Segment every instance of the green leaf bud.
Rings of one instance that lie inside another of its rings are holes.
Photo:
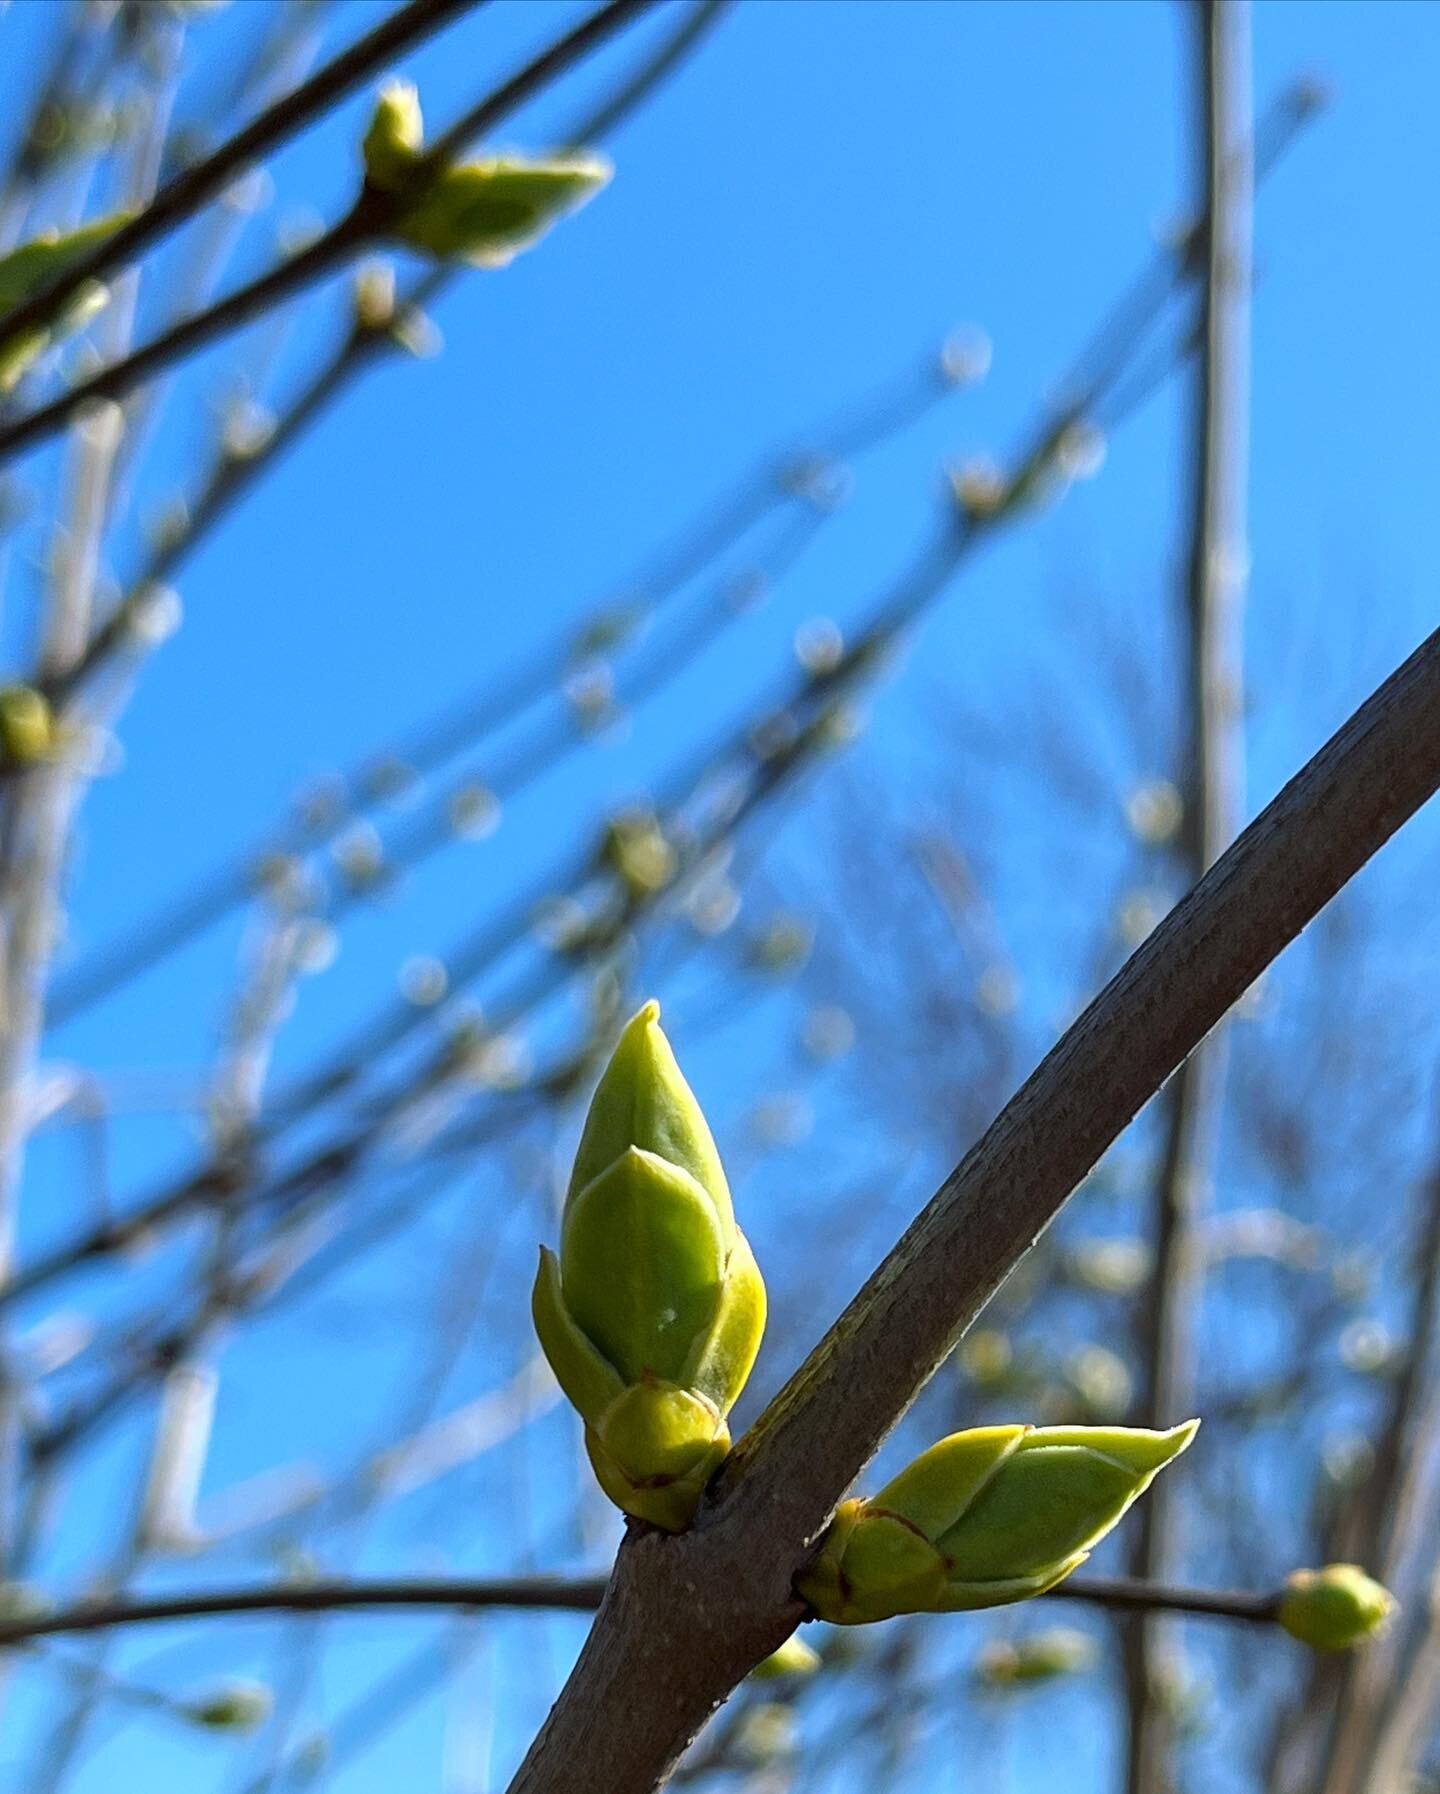
[[[55,721],[50,705],[42,693],[27,685],[15,684],[0,689],[0,747],[6,760],[16,766],[34,765],[51,757],[57,744]]]
[[[416,87],[409,81],[395,80],[385,84],[377,99],[375,110],[362,142],[362,154],[367,184],[380,191],[393,192],[402,187],[420,154],[423,137],[423,120]]]
[[[976,1661],[976,1678],[986,1687],[998,1689],[1050,1681],[1068,1675],[1080,1673],[1092,1667],[1098,1658],[1098,1647],[1095,1639],[1087,1633],[1071,1627],[1050,1627],[1013,1641],[994,1641],[981,1651]]]
[[[1289,1576],[1278,1613],[1279,1623],[1290,1635],[1320,1651],[1349,1650],[1379,1633],[1398,1606],[1392,1593],[1357,1565],[1343,1563],[1296,1571]]]
[[[196,1725],[215,1731],[246,1733],[256,1731],[269,1718],[273,1705],[272,1691],[264,1684],[246,1680],[237,1680],[226,1684],[207,1695],[186,1704],[185,1712]]]
[[[994,1426],[955,1433],[929,1449],[873,1498],[842,1503],[816,1557],[797,1580],[797,1588],[818,1616],[838,1624],[866,1623],[909,1612],[969,1610],[1005,1604],[1043,1593],[1072,1572],[1145,1490],[1159,1470],[1187,1447],[1199,1423],[1192,1421],[1163,1433],[1130,1428]]]
[[[482,267],[503,268],[519,253],[537,243],[555,223],[584,204],[611,179],[612,167],[604,158],[586,153],[536,158],[513,155],[491,157],[441,170],[396,226],[400,240],[440,258],[454,258]]]
[[[796,1633],[761,1662],[751,1673],[751,1680],[773,1680],[788,1677],[809,1677],[821,1667],[822,1660],[819,1654]]]
[[[27,302],[126,222],[131,214],[122,210],[64,233],[52,229],[0,256],[0,316]],[[77,329],[108,300],[108,289],[93,280],[78,290],[54,324],[30,329],[0,340],[0,394],[11,391],[52,338]]]
[[[586,1423],[586,1445],[600,1485],[622,1510],[671,1531],[688,1525],[710,1476],[730,1449],[726,1419],[753,1366],[765,1322],[765,1287],[747,1242],[736,1226],[729,1189],[709,1128],[658,1024],[659,1006],[651,1002],[628,1023],[596,1088],[581,1138],[563,1214],[559,1257],[543,1249],[531,1305],[538,1338],[563,1391]]]

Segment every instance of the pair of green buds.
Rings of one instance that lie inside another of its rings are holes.
[[[542,1249],[532,1308],[539,1340],[562,1388],[585,1422],[586,1446],[601,1487],[623,1511],[672,1532],[688,1527],[709,1480],[730,1449],[727,1417],[755,1362],[766,1316],[764,1283],[735,1217],[730,1192],[709,1127],[675,1060],[651,1002],[625,1028],[590,1106],[565,1202],[559,1256]],[[844,1502],[797,1587],[818,1616],[839,1623],[861,1623],[901,1613],[993,1606],[1039,1594],[1068,1575],[1193,1436],[1196,1422],[1164,1432],[1117,1428],[987,1427],[959,1433],[935,1445],[870,1501]]]
[[[612,171],[607,160],[592,154],[564,154],[538,158],[507,155],[445,165],[430,175],[393,227],[394,236],[407,245],[441,258],[456,258],[480,266],[501,267],[540,239],[554,222],[580,206],[609,181]],[[413,181],[422,158],[423,122],[415,86],[396,80],[383,88],[362,144],[367,186],[378,193],[399,194]]]

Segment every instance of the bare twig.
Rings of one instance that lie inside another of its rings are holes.
[[[1243,803],[1241,634],[1239,612],[1244,582],[1252,176],[1248,0],[1195,0],[1201,97],[1201,213],[1208,216],[1195,374],[1190,536],[1183,623],[1187,766],[1180,782],[1185,806],[1179,856],[1187,882],[1197,881],[1232,840]],[[1193,1409],[1193,1334],[1202,1268],[1191,1237],[1213,1175],[1222,1110],[1225,1063],[1223,1032],[1217,1031],[1182,1064],[1166,1093],[1163,1146],[1154,1199],[1155,1268],[1144,1304],[1137,1411],[1143,1422]],[[1171,1785],[1172,1707],[1165,1697],[1167,1638],[1161,1628],[1143,1617],[1126,1629],[1125,1647],[1128,1732],[1127,1794],[1162,1794]],[[1131,1562],[1138,1577],[1155,1582],[1173,1571],[1176,1552],[1175,1487],[1162,1483],[1139,1511]]]

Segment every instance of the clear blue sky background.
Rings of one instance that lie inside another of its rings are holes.
[[[1190,118],[1187,18],[1160,3],[964,4],[917,0],[744,0],[679,77],[610,143],[617,177],[591,208],[506,272],[465,278],[438,308],[445,352],[425,362],[390,361],[366,378],[212,538],[181,578],[185,626],[149,663],[123,724],[124,774],[100,780],[86,808],[67,951],[77,954],[266,827],[306,778],[353,760],[616,591],[654,545],[745,468],[930,352],[953,324],[981,325],[994,342],[993,372],[862,467],[855,497],[773,602],[618,742],[524,801],[494,840],[448,853],[396,903],[358,917],[333,970],[308,984],[278,1064],[298,1065],[391,986],[404,957],[444,946],[567,843],[567,819],[599,798],[622,798],[773,685],[800,619],[859,616],[934,521],[942,458],[1008,449],[1159,230],[1183,212]],[[1440,244],[1433,226],[1440,7],[1276,0],[1255,7],[1256,102],[1301,73],[1327,80],[1334,100],[1259,199],[1252,503],[1256,717],[1249,777],[1252,810],[1433,624]],[[1067,648],[1090,603],[1143,643],[1179,551],[1176,400],[1169,387],[1112,441],[1103,474],[985,561],[927,626],[922,650],[883,691],[861,765],[902,783],[944,760],[943,718],[1011,690],[1019,710],[1086,672]],[[52,1052],[184,1091],[213,1045],[239,934],[223,930],[52,1041]],[[307,1340],[277,1328],[270,1368],[227,1408],[211,1471],[221,1486],[328,1435],[327,1406],[361,1400],[374,1366],[360,1337],[318,1372]],[[578,9],[541,0],[500,0],[405,62],[436,128]],[[336,215],[352,190],[367,101],[358,98],[271,163],[280,214]],[[181,1736],[116,1743],[79,1787],[210,1785],[213,1760]],[[188,370],[189,414],[167,426],[135,494],[142,515],[184,487],[224,353]],[[433,1703],[336,1789],[430,1785],[443,1713]],[[49,0],[16,0],[0,19],[0,111],[8,117],[56,20]],[[127,1198],[190,1149],[189,1136],[164,1117],[117,1137],[116,1181]],[[543,145],[625,59],[605,56],[512,123],[505,144]],[[40,1152],[24,1236],[31,1244],[67,1231],[64,1153]],[[313,295],[282,348],[273,390],[283,398],[334,330],[334,309]],[[210,69],[259,22],[244,0],[193,29],[197,67]],[[696,1077],[720,1117],[747,1096],[715,1053]],[[19,654],[31,575],[21,554],[12,565],[6,641]],[[1037,950],[1040,1028],[1068,998],[1063,968]],[[332,10],[329,43],[357,36],[383,9],[351,0]],[[273,1366],[293,1363],[299,1399],[276,1404]],[[507,1629],[484,1660],[493,1674],[523,1636]],[[544,1622],[546,1649],[563,1653],[574,1629]],[[435,1546],[443,1562],[475,1561],[448,1535]],[[258,267],[270,246],[253,231],[243,260]],[[30,463],[37,482],[54,479],[52,456]],[[357,1621],[359,1664],[377,1628]],[[222,1641],[202,1661],[234,1663]]]

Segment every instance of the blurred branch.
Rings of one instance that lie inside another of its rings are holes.
[[[366,186],[347,214],[308,246],[202,312],[182,321],[123,359],[110,364],[57,399],[0,427],[0,463],[58,431],[78,410],[95,401],[122,397],[148,378],[235,329],[343,265],[367,245],[381,238],[428,179],[470,138],[489,130],[656,0],[610,0],[517,71],[447,131],[416,164],[403,189],[391,195]]]
[[[140,212],[65,271],[64,275],[0,318],[0,339],[51,326],[86,285],[102,280],[144,252],[192,216],[250,164],[269,155],[299,131],[305,129],[367,77],[447,23],[486,0],[407,0],[394,14],[235,134],[228,142],[166,183]]]
[[[500,1607],[516,1609],[592,1611],[600,1607],[608,1583],[605,1576],[537,1576],[505,1579],[434,1578],[321,1581],[187,1593],[153,1598],[86,1602],[31,1617],[0,1622],[0,1649],[43,1637],[78,1634],[157,1622],[251,1613],[324,1613],[356,1610],[447,1608],[461,1610]],[[1046,1598],[1072,1599],[1119,1610],[1177,1612],[1258,1623],[1275,1621],[1281,1595],[1149,1584],[1134,1580],[1076,1577],[1048,1592]]]
[[[1184,621],[1186,753],[1179,860],[1187,884],[1199,879],[1232,840],[1243,805],[1243,682],[1240,615],[1246,560],[1244,501],[1247,462],[1248,356],[1253,184],[1248,0],[1195,0],[1192,13],[1199,46],[1201,213],[1209,217],[1197,334],[1190,500],[1192,510]],[[1137,1415],[1145,1425],[1194,1410],[1194,1335],[1203,1267],[1192,1236],[1213,1179],[1222,1115],[1225,1056],[1223,1035],[1217,1030],[1180,1067],[1165,1094],[1164,1142],[1152,1213],[1156,1265],[1143,1304]],[[1173,1717],[1166,1695],[1167,1639],[1143,1617],[1127,1628],[1124,1645],[1129,1726],[1126,1777],[1127,1794],[1161,1794],[1172,1785]],[[1177,1551],[1175,1489],[1167,1485],[1140,1507],[1131,1555],[1132,1569],[1149,1582],[1172,1572]]]

